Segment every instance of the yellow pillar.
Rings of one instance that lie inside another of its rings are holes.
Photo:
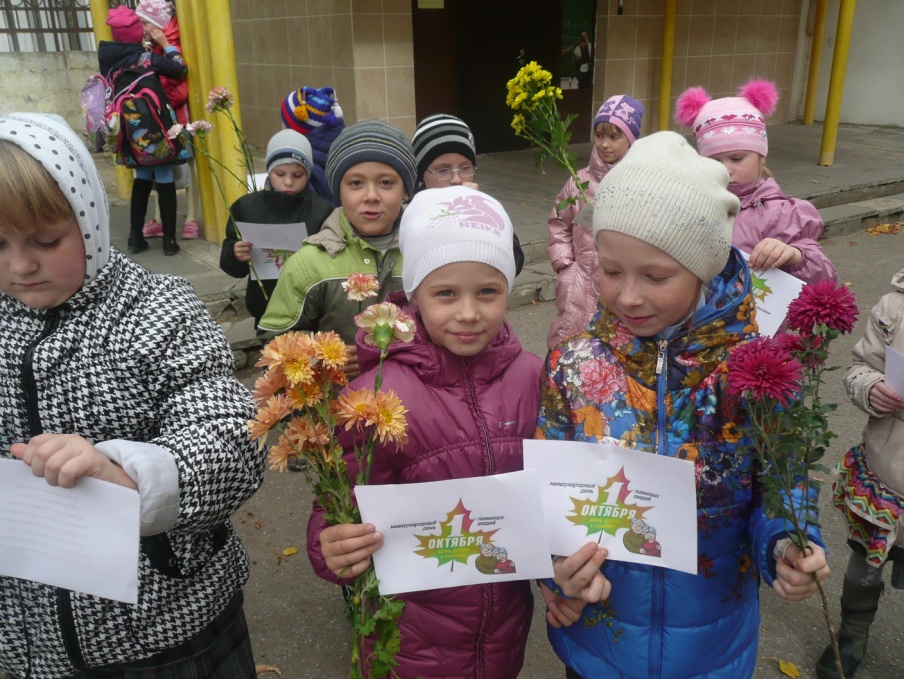
[[[669,126],[671,104],[670,104],[672,80],[672,76],[677,0],[664,0],[662,47],[659,95],[658,125],[657,130],[667,130]]]
[[[106,23],[109,7],[109,3],[105,0],[90,0],[90,9],[92,17],[93,28],[96,44],[102,40],[111,41],[112,37],[111,29]],[[132,171],[123,166],[116,166],[115,171],[117,186],[117,194],[121,200],[130,200],[133,177]]]
[[[822,166],[830,166],[834,163],[834,159],[844,86],[847,63],[856,4],[856,0],[841,0],[838,21],[835,47],[826,110],[820,155],[818,164]]]
[[[811,51],[803,121],[803,125],[810,125],[814,123],[818,83],[823,43],[825,38],[825,24],[827,9],[827,0],[816,0],[814,23],[814,31],[811,43]]]

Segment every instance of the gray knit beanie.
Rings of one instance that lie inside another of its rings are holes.
[[[344,129],[331,144],[325,168],[326,179],[333,194],[339,198],[341,179],[352,166],[366,162],[378,162],[388,165],[397,171],[401,178],[408,197],[412,196],[416,180],[415,160],[411,142],[401,130],[380,120],[362,121]]]
[[[285,129],[274,134],[268,142],[266,160],[266,170],[268,174],[275,168],[283,164],[296,163],[302,165],[310,178],[313,165],[312,156],[312,147],[306,137],[295,130]]]
[[[412,143],[416,159],[418,181],[422,181],[425,173],[432,162],[438,157],[447,153],[457,153],[470,160],[476,167],[476,151],[474,137],[469,127],[462,119],[446,114],[437,114],[425,118],[417,127],[412,138]]]
[[[719,274],[727,263],[730,252],[734,219],[739,209],[739,199],[727,190],[729,176],[724,166],[717,161],[701,157],[680,134],[664,130],[637,140],[622,160],[603,178],[596,192],[593,216],[593,232],[595,239],[602,230],[620,232],[648,243],[671,256],[701,280],[707,282]]]

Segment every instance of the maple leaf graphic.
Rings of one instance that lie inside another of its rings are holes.
[[[603,532],[615,536],[620,528],[629,529],[631,518],[641,518],[645,512],[651,508],[626,503],[630,490],[630,481],[625,475],[623,466],[616,475],[608,479],[605,486],[598,486],[597,499],[585,499],[570,498],[574,504],[573,515],[565,517],[576,525],[585,527],[588,536],[599,533],[598,542],[601,542]]]
[[[464,507],[461,498],[455,508],[447,514],[446,520],[440,523],[440,535],[415,535],[421,546],[415,553],[425,558],[436,558],[438,562],[437,567],[451,562],[451,570],[454,570],[454,561],[467,565],[469,558],[480,554],[480,543],[491,542],[491,538],[499,529],[484,531],[479,530],[471,531],[473,523],[470,510]],[[456,517],[461,517],[460,526],[455,527]]]
[[[760,302],[764,301],[773,291],[768,286],[764,278],[756,275],[752,270],[751,273],[751,285],[752,293],[755,299]]]
[[[263,249],[268,259],[272,259],[274,264],[279,271],[283,267],[288,259],[295,251],[283,249]]]

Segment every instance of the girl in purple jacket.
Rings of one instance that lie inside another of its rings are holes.
[[[814,206],[807,201],[784,195],[765,165],[768,147],[765,119],[773,112],[778,101],[778,93],[773,82],[762,80],[752,80],[739,90],[739,96],[712,100],[701,86],[690,88],[679,97],[676,109],[676,120],[682,124],[693,128],[700,155],[720,161],[728,169],[730,178],[729,190],[739,198],[741,206],[734,225],[732,245],[750,255],[749,265],[756,270],[779,268],[807,283],[837,279],[836,269],[817,243],[824,230],[824,223]]]
[[[402,215],[399,244],[404,258],[403,282],[411,313],[417,320],[417,333],[411,342],[392,345],[383,367],[383,390],[395,390],[408,410],[408,443],[402,448],[378,445],[370,473],[371,484],[415,483],[503,473],[522,470],[522,441],[534,434],[539,406],[540,359],[524,350],[504,317],[515,274],[511,221],[497,200],[465,186],[420,190]],[[529,581],[520,581],[400,594],[406,605],[400,622],[401,644],[396,671],[402,677],[516,677],[522,665],[533,608]],[[354,577],[368,568],[371,554],[381,547],[382,537],[371,524],[324,526],[320,507],[315,507],[308,526],[308,555],[318,575],[332,582]],[[364,343],[358,335],[358,353],[362,374],[350,387],[372,386],[380,352]],[[398,292],[389,299],[405,306],[405,298]],[[353,450],[346,444],[346,458],[353,467]]]

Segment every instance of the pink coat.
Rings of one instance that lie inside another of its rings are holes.
[[[835,267],[823,252],[818,242],[825,228],[819,213],[810,202],[784,195],[774,179],[767,178],[743,185],[729,185],[729,189],[740,199],[741,209],[735,221],[732,245],[749,254],[760,241],[768,237],[775,238],[800,250],[804,257],[796,265],[782,268],[788,273],[808,283],[824,280],[838,280]]]
[[[539,408],[540,359],[525,351],[507,323],[499,337],[474,358],[462,359],[429,341],[419,321],[417,335],[411,343],[394,345],[384,367],[383,390],[395,390],[408,410],[408,442],[401,451],[391,447],[377,447],[370,477],[371,484],[413,483],[505,473],[522,469],[522,440],[534,436]],[[533,609],[530,581],[512,582],[424,591],[399,595],[406,603],[401,623],[401,648],[397,670],[400,676],[515,679],[522,665]],[[323,527],[322,511],[316,504],[308,525],[308,556],[318,576],[336,583],[336,577],[327,568],[320,549],[319,535]],[[358,348],[363,374],[352,383],[355,389],[373,385],[377,353],[359,341]],[[346,456],[353,468],[353,455]]]
[[[554,205],[547,223],[549,230],[548,250],[550,261],[557,275],[556,296],[557,315],[548,333],[547,342],[549,347],[583,330],[596,311],[599,298],[599,265],[596,247],[589,222],[587,226],[575,223],[575,219],[585,204],[579,197],[580,193],[573,179],[569,179],[556,198],[555,205],[568,198],[574,197],[579,199],[558,213]],[[591,205],[599,183],[612,166],[603,162],[594,146],[592,150],[589,165],[578,171],[579,180],[590,182],[585,192]]]

